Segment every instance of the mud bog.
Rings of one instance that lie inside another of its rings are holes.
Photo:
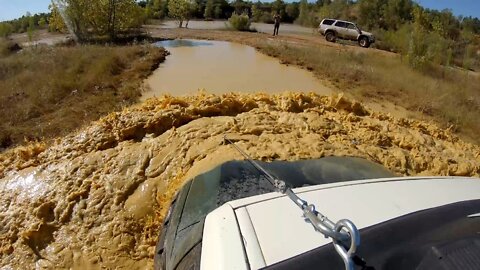
[[[184,181],[225,161],[242,158],[232,147],[222,142],[225,133],[257,160],[293,160],[334,156],[357,156],[380,164],[400,175],[453,175],[480,176],[480,147],[461,141],[448,131],[426,123],[404,119],[397,119],[385,114],[373,112],[358,103],[347,100],[341,96],[323,96],[291,93],[279,95],[242,94],[204,95],[151,99],[136,107],[113,113],[82,130],[58,140],[48,147],[40,144],[13,149],[0,155],[0,255],[0,265],[9,269],[55,268],[94,269],[106,268],[129,269],[147,269],[152,267],[154,250],[160,225],[171,198]]]
[[[211,93],[220,94],[233,91],[277,93],[292,90],[308,92],[312,91],[319,94],[331,94],[332,92],[329,88],[323,85],[308,71],[292,66],[283,65],[276,59],[259,53],[252,47],[230,42],[203,40],[190,40],[173,40],[157,42],[157,46],[165,47],[171,54],[167,58],[147,81],[147,85],[152,89],[144,94],[144,99],[154,96],[159,96],[163,94],[171,94],[177,96],[188,94],[194,94],[200,89],[207,89]]]

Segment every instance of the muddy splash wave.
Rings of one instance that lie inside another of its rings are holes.
[[[424,122],[394,118],[387,114],[373,112],[359,103],[345,99],[342,95],[326,96],[293,93],[278,95],[254,94],[226,94],[219,96],[202,93],[196,96],[178,98],[169,96],[148,100],[142,104],[117,113],[113,113],[76,133],[57,140],[50,146],[40,143],[14,149],[0,155],[0,235],[0,265],[7,268],[69,268],[80,269],[87,268],[150,269],[158,230],[171,198],[184,181],[225,161],[242,158],[230,146],[223,144],[223,135],[227,134],[257,160],[293,160],[331,156],[353,156],[365,158],[380,164],[400,175],[447,175],[480,176],[480,147],[462,141],[448,131]]]

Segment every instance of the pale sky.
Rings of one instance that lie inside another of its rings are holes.
[[[51,1],[49,0],[0,0],[0,21],[15,19],[29,12],[33,14],[43,12],[48,12],[48,7]],[[437,9],[441,10],[447,8],[452,9],[455,15],[462,15],[478,17],[480,18],[480,0],[417,0],[421,5],[433,9]],[[285,2],[292,2],[288,0]],[[308,0],[313,1],[315,0]]]

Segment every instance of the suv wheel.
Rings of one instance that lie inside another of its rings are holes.
[[[334,32],[330,31],[328,32],[327,32],[325,36],[327,41],[331,42],[335,42],[336,40],[336,36]]]
[[[359,46],[360,46],[364,48],[368,48],[370,46],[370,42],[368,38],[366,37],[362,37],[358,40]]]

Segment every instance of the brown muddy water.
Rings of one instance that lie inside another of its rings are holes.
[[[480,147],[461,141],[447,130],[439,128],[429,123],[393,117],[389,115],[372,111],[357,102],[348,100],[341,95],[321,96],[313,94],[295,93],[274,95],[237,93],[219,95],[203,94],[183,97],[163,96],[109,115],[76,132],[57,140],[50,145],[34,144],[19,147],[0,154],[0,269],[152,269],[154,252],[161,224],[174,194],[185,181],[226,161],[243,158],[232,146],[224,143],[225,133],[255,159],[267,161],[313,159],[329,156],[350,156],[364,158],[377,163],[399,175],[449,175],[480,176]]]
[[[146,82],[150,90],[144,93],[143,99],[168,94],[178,96],[193,94],[202,89],[210,93],[221,94],[228,92],[253,92],[280,93],[286,91],[293,91],[312,92],[325,95],[331,94],[332,90],[321,83],[308,71],[292,66],[283,65],[276,59],[259,53],[252,47],[234,43],[219,41],[193,40],[170,40],[156,43],[157,46],[165,47],[171,54]]]

